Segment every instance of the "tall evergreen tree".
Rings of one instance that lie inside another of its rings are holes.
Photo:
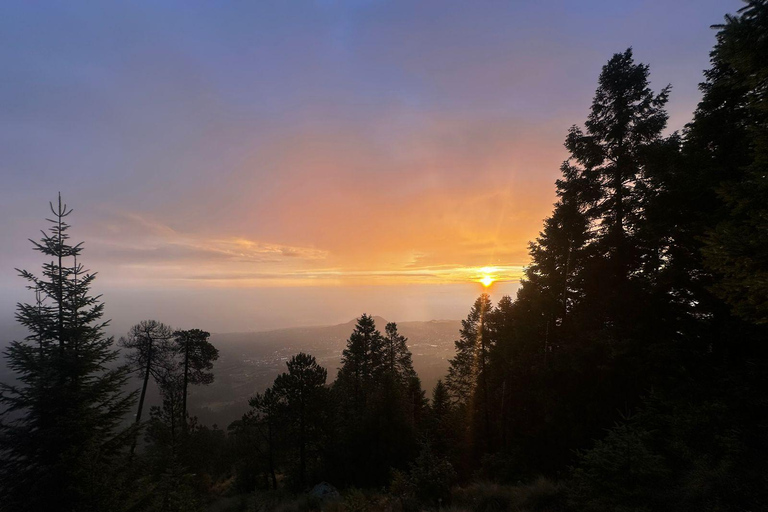
[[[138,426],[140,422],[150,375],[157,381],[172,365],[172,348],[170,341],[173,335],[173,330],[164,324],[153,320],[147,320],[135,325],[129,330],[127,337],[121,337],[119,341],[122,347],[130,350],[127,356],[128,364],[134,372],[141,373],[143,380],[135,422]],[[135,440],[131,448],[132,453],[135,448]]]
[[[598,284],[593,296],[599,299],[608,316],[607,320],[625,328],[633,305],[629,285],[630,277],[639,270],[642,257],[642,245],[637,237],[638,227],[644,217],[644,202],[647,185],[644,172],[649,150],[661,140],[668,116],[664,108],[668,100],[670,85],[655,95],[649,86],[649,69],[647,65],[635,63],[631,48],[622,53],[615,54],[602,69],[590,114],[585,124],[586,132],[577,126],[572,127],[566,140],[566,147],[571,154],[571,162],[567,163],[566,181],[571,173],[585,184],[579,187],[580,207],[584,209],[595,237],[594,247],[596,255],[608,263],[607,267],[598,262],[600,269],[589,276]]]
[[[390,322],[386,324],[383,342],[384,356],[385,358],[384,363],[390,373],[397,376],[404,384],[411,378],[416,377],[416,373],[413,368],[412,355],[407,346],[407,338],[398,333],[397,323]]]
[[[342,354],[341,366],[337,378],[338,384],[351,393],[352,404],[356,410],[363,411],[373,391],[376,378],[381,374],[385,358],[382,334],[377,330],[372,316],[364,314],[359,318]]]
[[[83,244],[70,245],[66,219],[72,212],[59,198],[58,205],[50,204],[52,215],[51,226],[39,242],[32,242],[35,250],[51,260],[44,264],[40,277],[26,270],[18,271],[37,295],[35,304],[18,304],[16,318],[31,333],[24,341],[13,341],[5,352],[8,366],[17,375],[18,385],[1,384],[0,401],[5,408],[0,428],[2,451],[0,455],[0,501],[10,510],[58,510],[67,511],[102,510],[113,505],[105,500],[117,493],[109,476],[114,474],[116,463],[130,439],[129,431],[120,429],[120,424],[136,396],[122,391],[128,377],[128,368],[114,364],[118,354],[113,348],[113,338],[103,335],[107,322],[101,321],[105,307],[98,296],[89,295],[96,274],[85,269],[79,261]]]
[[[333,396],[337,403],[336,442],[328,459],[335,480],[358,485],[382,485],[388,481],[390,468],[403,469],[416,450],[417,425],[421,422],[425,402],[419,379],[413,371],[405,338],[399,335],[395,324],[389,324],[387,336],[382,336],[370,315],[364,315],[359,318],[343,353],[341,367],[333,387]]]
[[[182,408],[184,417],[187,417],[187,407],[188,385],[206,385],[213,382],[215,376],[210,371],[213,367],[213,362],[218,359],[219,354],[217,349],[208,341],[210,333],[197,329],[176,331],[174,335],[176,349],[181,358],[179,364],[182,368],[183,384],[183,401]]]
[[[277,489],[277,468],[278,446],[281,439],[280,430],[285,404],[284,395],[275,391],[274,387],[270,387],[262,393],[256,395],[248,401],[251,408],[250,417],[255,420],[260,433],[266,444],[266,457],[267,467],[273,489]]]
[[[566,162],[561,168],[564,177],[557,181],[558,200],[553,213],[544,223],[544,228],[535,242],[530,244],[531,265],[525,270],[526,286],[535,288],[544,301],[542,305],[550,331],[556,326],[564,323],[569,311],[583,299],[585,271],[590,252],[588,245],[591,240],[590,222],[586,214],[589,202],[587,198],[595,201],[596,197],[589,182],[577,169]]]
[[[489,294],[483,293],[474,303],[466,319],[462,321],[460,339],[455,341],[456,355],[450,360],[449,372],[446,378],[446,385],[459,406],[465,410],[475,439],[474,449],[489,451],[492,444],[491,407],[491,387],[489,371],[490,361],[490,354],[494,341],[490,334],[489,318],[493,308]]]
[[[717,43],[711,55],[712,68],[706,74],[706,81],[702,87],[704,96],[692,124],[691,141],[713,161],[725,152],[733,157],[720,167],[718,192],[724,204],[724,215],[708,234],[705,247],[706,263],[720,278],[714,287],[718,295],[727,301],[736,313],[751,321],[768,324],[768,212],[768,105],[768,61],[765,57],[768,51],[768,3],[764,0],[750,0],[737,16],[726,16],[726,23],[718,26]],[[721,130],[722,124],[713,127],[712,120],[728,115],[732,130]]]
[[[482,378],[481,374],[486,364],[490,340],[487,331],[486,316],[492,309],[492,304],[489,295],[484,293],[474,303],[466,319],[462,321],[462,326],[459,339],[455,341],[456,355],[450,361],[449,372],[445,383],[455,401],[460,404],[466,404],[472,401]]]
[[[301,490],[307,485],[307,470],[309,460],[317,451],[317,446],[322,430],[322,421],[326,402],[325,398],[327,370],[318,364],[313,356],[303,353],[298,353],[287,362],[288,372],[282,374],[276,378],[274,385],[275,392],[285,398],[285,408],[284,413],[287,426],[298,447],[299,457],[298,484]]]
[[[448,457],[451,461],[455,460],[459,447],[458,425],[456,423],[455,412],[449,392],[441,378],[434,387],[428,414],[427,426],[426,430],[427,440],[430,444],[434,453],[441,457]]]
[[[187,418],[183,408],[184,380],[181,370],[176,365],[162,370],[156,378],[162,399],[162,405],[150,408],[150,419],[146,436],[154,451],[159,453],[161,459],[169,459],[161,461],[163,466],[172,459],[176,459],[182,445],[182,436],[187,424]]]

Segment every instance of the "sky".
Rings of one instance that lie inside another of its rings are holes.
[[[84,242],[83,262],[99,275],[95,284],[117,333],[146,318],[219,332],[340,323],[366,312],[397,321],[463,318],[483,286],[477,281],[487,274],[497,280],[488,288],[494,300],[515,292],[528,257],[528,243],[536,237],[555,200],[554,182],[567,153],[562,145],[569,127],[585,121],[601,68],[613,54],[632,46],[636,61],[649,64],[654,91],[672,83],[669,131],[682,129],[701,97],[697,87],[715,39],[711,26],[743,5],[738,0],[594,1],[395,1],[375,0],[175,2],[153,0],[141,2],[5,1],[0,12],[0,327],[12,323],[16,303],[33,300],[15,269],[39,270],[42,258],[31,250],[30,238],[37,238],[58,192],[75,212],[69,217],[73,239]]]

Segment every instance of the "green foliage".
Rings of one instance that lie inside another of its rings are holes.
[[[712,381],[695,389],[678,388],[673,395],[652,395],[636,415],[610,430],[605,438],[596,442],[593,448],[582,453],[570,487],[570,497],[574,507],[580,510],[668,510],[693,511],[702,510],[729,511],[758,509],[768,496],[765,489],[767,463],[757,455],[766,448],[765,431],[767,417],[768,405],[758,390],[766,385],[764,372],[756,368],[736,377],[713,374]]]
[[[129,331],[127,337],[121,337],[119,343],[124,348],[130,350],[126,357],[127,363],[133,372],[140,374],[144,377],[135,420],[136,424],[140,424],[148,383],[151,375],[158,382],[173,368],[173,348],[170,343],[173,333],[172,328],[154,320],[147,320],[133,326]],[[131,447],[131,453],[135,451],[136,439],[135,437]]]
[[[290,444],[291,452],[297,452],[298,465],[292,470],[295,487],[303,490],[308,483],[309,472],[316,473],[318,468],[319,443],[323,440],[327,402],[327,392],[325,385],[328,371],[318,364],[314,357],[300,352],[287,362],[288,372],[276,377],[273,388],[278,395],[283,397],[284,405],[280,412],[280,422],[285,430],[284,434],[295,441]]]
[[[714,285],[715,291],[743,318],[760,323],[768,323],[768,200],[768,90],[765,85],[768,80],[768,63],[765,58],[768,48],[768,4],[763,0],[748,1],[738,16],[727,16],[725,24],[719,26],[717,43],[711,55],[712,67],[703,86],[704,97],[692,127],[695,149],[706,154],[712,159],[717,158],[719,152],[740,153],[725,173],[720,174],[721,185],[717,188],[726,210],[723,219],[707,233],[705,252],[707,265],[721,277]],[[722,116],[723,109],[730,113],[731,130],[712,129],[708,119]]]
[[[388,324],[386,338],[379,333],[371,316],[363,315],[359,319],[343,353],[342,364],[332,390],[332,400],[335,405],[332,440],[326,448],[325,459],[330,481],[363,486],[378,486],[386,484],[390,478],[390,468],[403,469],[417,451],[417,433],[425,415],[426,403],[420,383],[413,369],[405,338],[399,335],[395,324]]]
[[[455,483],[457,476],[455,471],[449,461],[436,455],[429,446],[425,445],[416,459],[410,466],[409,477],[415,488],[416,497],[421,503],[433,506],[438,506],[442,503],[450,503],[451,486]]]
[[[574,472],[574,499],[580,510],[590,511],[595,510],[638,511],[655,510],[665,503],[667,498],[664,491],[670,472],[662,456],[651,451],[647,445],[651,433],[623,424],[611,430],[606,438],[597,442],[595,447],[584,454],[580,467]]]
[[[98,297],[89,294],[95,276],[78,261],[83,244],[70,245],[66,218],[71,212],[59,199],[57,207],[50,205],[53,215],[52,226],[39,242],[33,242],[35,250],[49,258],[39,277],[27,270],[19,271],[36,297],[35,304],[18,304],[16,319],[31,332],[25,340],[12,342],[5,353],[8,367],[16,374],[19,384],[0,386],[0,402],[4,407],[0,431],[2,450],[0,458],[0,502],[15,510],[100,510],[120,491],[117,479],[104,480],[124,454],[132,432],[120,429],[121,421],[136,397],[122,391],[128,376],[128,368],[114,364],[117,357],[112,338],[104,335],[105,322],[101,320],[104,308]]]

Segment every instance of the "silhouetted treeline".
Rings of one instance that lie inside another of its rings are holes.
[[[447,376],[425,397],[405,339],[392,322],[379,331],[371,316],[362,315],[350,335],[335,376],[308,354],[296,354],[272,386],[250,398],[241,419],[224,428],[203,426],[187,413],[188,386],[211,383],[217,352],[202,329],[176,331],[157,321],[141,321],[121,340],[128,364],[118,367],[111,339],[103,336],[102,304],[88,293],[94,276],[78,262],[82,246],[68,244],[67,206],[53,207],[53,227],[34,248],[52,259],[39,277],[21,270],[37,302],[19,305],[17,318],[32,334],[6,351],[7,362],[20,380],[16,386],[3,386],[0,400],[7,410],[0,426],[1,510],[202,510],[214,496],[281,490],[300,494],[323,480],[342,488],[389,489],[388,509],[419,510],[463,500],[477,510],[512,508],[515,499],[531,510],[760,510],[768,501],[768,399],[768,213],[768,1],[754,0],[720,26],[695,116],[681,133],[666,133],[669,86],[652,91],[648,66],[635,62],[631,48],[613,56],[603,68],[586,123],[570,128],[565,143],[570,155],[556,184],[558,199],[538,238],[530,246],[531,262],[516,298],[479,296],[464,319]],[[143,417],[146,387],[153,380],[160,390],[163,402]],[[466,498],[479,480],[517,486],[513,492],[488,483],[478,498]],[[130,371],[143,378],[140,393],[123,393]]]

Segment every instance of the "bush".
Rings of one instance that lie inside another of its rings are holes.
[[[514,494],[512,488],[503,486],[489,482],[478,482],[464,488],[458,489],[453,493],[453,499],[452,503],[456,506],[461,507],[474,512],[489,512],[506,511],[510,510],[514,501]]]

